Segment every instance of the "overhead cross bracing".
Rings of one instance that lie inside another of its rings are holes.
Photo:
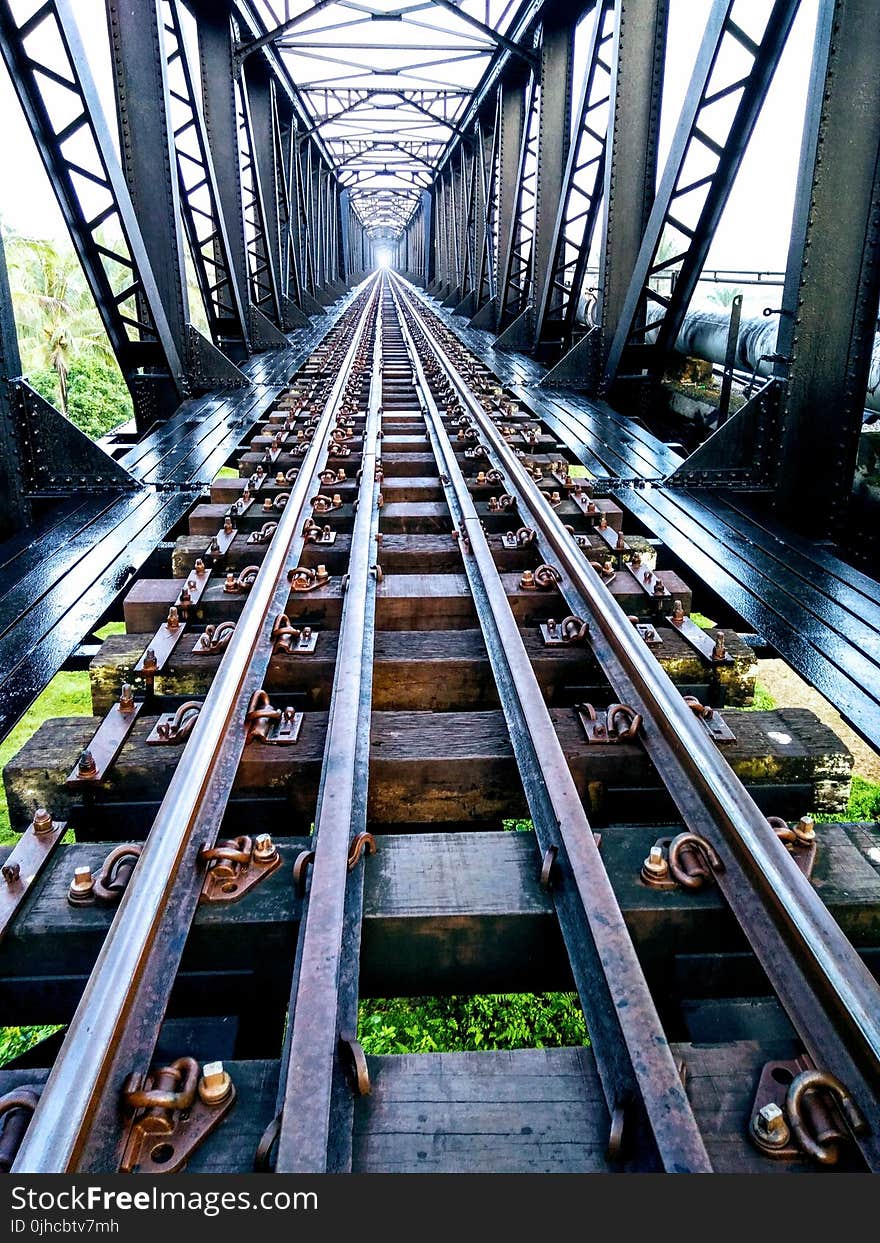
[[[343,187],[350,191],[352,207],[370,232],[389,229],[397,235],[419,206],[420,192],[431,187],[437,168],[452,141],[462,133],[461,122],[474,89],[479,85],[499,49],[518,49],[510,37],[522,27],[523,14],[540,6],[507,0],[417,0],[413,3],[394,3],[390,0],[290,3],[273,0],[255,0],[253,7],[266,27],[265,33],[245,43],[243,50],[272,43],[297,87]]]

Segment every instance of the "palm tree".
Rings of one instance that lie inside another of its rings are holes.
[[[36,239],[13,236],[7,240],[7,253],[23,368],[27,373],[52,369],[57,376],[60,408],[66,415],[68,406],[68,379],[72,362],[78,357],[95,356],[112,363],[113,354],[73,250],[61,250],[50,239]]]
[[[708,300],[725,308],[730,308],[736,297],[740,295],[742,291],[736,287],[724,285],[718,285],[708,296]]]

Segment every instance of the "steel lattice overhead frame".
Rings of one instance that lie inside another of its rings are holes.
[[[350,190],[350,206],[370,232],[390,226],[400,233],[410,219],[390,204],[394,199],[412,214],[419,205],[418,191],[431,187],[437,167],[453,142],[471,128],[473,117],[462,125],[473,92],[495,61],[497,52],[529,59],[519,37],[523,11],[539,9],[540,4],[518,5],[508,0],[440,0],[392,5],[381,0],[368,4],[317,2],[298,5],[259,0],[253,5],[265,30],[239,46],[242,57],[270,45],[290,72],[311,118],[308,131],[319,136],[342,188]]]

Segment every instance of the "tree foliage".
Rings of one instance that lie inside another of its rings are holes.
[[[54,404],[87,434],[98,438],[133,416],[130,397],[73,249],[47,239],[28,238],[13,234],[4,238],[23,372],[38,392]]]

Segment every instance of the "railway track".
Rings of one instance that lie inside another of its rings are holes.
[[[238,477],[222,473],[176,543],[174,578],[137,581],[124,603],[128,634],[109,639],[92,672],[101,721],[44,727],[6,772],[12,808],[47,806],[19,843],[21,877],[43,870],[33,892],[10,893],[3,988],[27,1021],[46,994],[46,970],[25,962],[29,920],[42,902],[44,939],[74,933],[42,1019],[69,1023],[51,1068],[1,1070],[0,1164],[25,1172],[493,1169],[661,1170],[879,1168],[880,990],[862,960],[880,880],[848,837],[829,861],[808,814],[827,797],[842,750],[804,717],[725,710],[748,678],[749,652],[736,635],[702,632],[689,620],[690,590],[645,541],[622,531],[622,512],[578,473],[557,439],[522,409],[405,283],[383,274],[370,279],[237,457]],[[591,1037],[588,1048],[368,1057],[358,1038],[361,996],[574,987]],[[713,993],[689,1030],[675,971],[715,953]],[[531,832],[507,833],[501,822],[526,815]],[[62,821],[75,827],[76,845],[59,845]],[[866,870],[860,908],[852,877]],[[713,1039],[695,1032],[711,1011]]]

